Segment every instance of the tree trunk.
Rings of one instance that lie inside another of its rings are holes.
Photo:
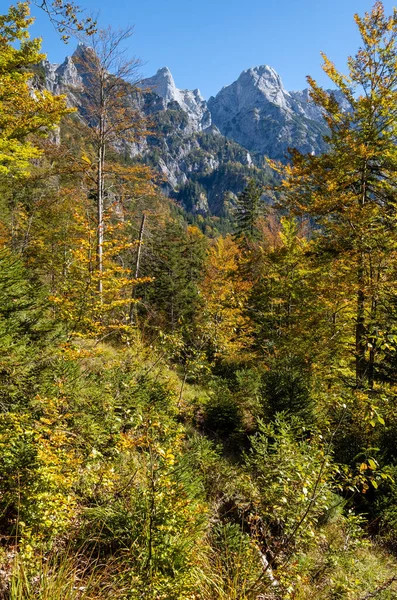
[[[103,194],[103,164],[104,160],[103,155],[103,148],[99,145],[98,154],[98,170],[97,193],[97,260],[98,282],[98,291],[101,304],[103,300],[103,283],[102,279],[103,273],[103,248],[104,234],[103,211],[104,207]]]
[[[98,149],[97,191],[97,260],[98,282],[98,292],[101,305],[103,301],[103,254],[104,232],[104,177],[105,155],[105,145],[106,141],[105,136],[106,117],[105,94],[105,81],[106,75],[103,71],[100,78],[100,111],[99,126]]]
[[[360,388],[364,387],[366,375],[366,337],[365,314],[365,273],[364,250],[364,241],[361,235],[359,242],[359,254],[357,272],[357,307],[356,318],[355,339],[356,387]],[[361,178],[361,191],[359,204],[362,211],[367,201],[367,189],[368,167],[367,161],[365,161],[363,167]]]
[[[366,339],[365,332],[366,334],[365,321],[365,303],[364,282],[364,276],[363,259],[360,255],[360,264],[358,270],[358,280],[357,303],[356,328],[356,342],[355,346],[356,360],[356,384],[357,388],[362,388],[364,385],[364,381],[366,374],[366,361],[365,357],[366,347]]]
[[[140,263],[141,255],[141,251],[143,239],[146,217],[143,213],[140,227],[138,243],[136,260],[134,277],[138,280],[139,274]],[[134,321],[134,317],[135,295],[136,287],[137,286],[133,285],[131,295],[130,312],[129,314],[130,322],[132,325]]]

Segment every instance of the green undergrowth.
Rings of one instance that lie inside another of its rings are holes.
[[[301,385],[296,370],[284,365],[272,374],[256,365],[232,363],[198,369],[189,375],[160,348],[148,347],[136,333],[128,339],[99,342],[85,338],[68,338],[53,320],[46,300],[26,275],[19,262],[6,257],[0,260],[0,382],[2,409],[0,416],[0,597],[5,600],[58,599],[242,600],[315,598],[357,600],[374,590],[382,600],[393,598],[394,559],[371,540],[364,498],[376,496],[381,517],[377,532],[379,540],[392,546],[393,531],[382,537],[382,529],[394,524],[393,499],[396,491],[392,474],[377,467],[374,459],[360,459],[358,473],[335,460],[334,440],[326,424],[321,428],[313,411],[309,388]],[[268,406],[274,401],[289,409],[272,414]]]
[[[300,420],[279,415],[272,420],[253,421],[255,385],[251,396],[241,400],[241,382],[247,387],[247,372],[231,388],[222,380],[183,384],[178,373],[138,340],[124,346],[81,341],[59,343],[49,364],[36,372],[20,373],[19,386],[27,376],[31,392],[15,401],[1,417],[1,511],[3,542],[0,554],[3,599],[148,598],[220,600],[266,598],[342,598],[357,600],[366,590],[375,589],[391,577],[396,563],[381,550],[376,549],[365,534],[364,522],[334,490],[338,469],[322,440],[312,429],[309,437]],[[393,586],[378,594],[385,600],[393,598]],[[231,453],[231,445],[241,448]]]

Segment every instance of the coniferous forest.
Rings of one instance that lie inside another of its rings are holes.
[[[326,151],[305,154],[291,148],[288,158],[253,167],[251,177],[231,160],[222,175],[238,172],[244,184],[221,219],[194,214],[188,201],[204,189],[198,181],[184,187],[185,204],[165,193],[164,178],[155,167],[161,158],[161,144],[146,162],[138,150],[155,135],[153,121],[141,112],[146,92],[132,83],[138,65],[117,51],[131,33],[100,29],[91,19],[82,19],[77,6],[59,0],[41,5],[65,39],[74,30],[86,36],[88,48],[82,55],[86,88],[66,96],[50,94],[43,83],[40,40],[29,37],[30,5],[18,2],[0,17],[0,597],[6,600],[307,600],[391,600],[397,597],[397,14],[387,15],[380,1],[369,12],[355,17],[362,43],[342,74],[325,55],[323,67],[335,93],[325,90],[309,77],[311,101],[323,111]],[[173,127],[179,114],[175,110],[162,127]],[[207,186],[217,182],[208,174]]]

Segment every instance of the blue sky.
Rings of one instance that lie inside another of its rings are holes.
[[[235,80],[242,70],[266,63],[278,70],[288,91],[306,88],[305,75],[310,74],[322,85],[327,85],[327,77],[322,73],[320,51],[324,51],[340,69],[345,70],[347,56],[357,50],[360,40],[353,17],[355,12],[362,14],[373,6],[373,1],[364,0],[143,0],[130,3],[126,0],[76,0],[88,15],[99,11],[99,24],[102,28],[110,25],[115,28],[134,25],[134,35],[129,41],[129,54],[142,60],[141,76],[150,76],[163,66],[169,66],[178,87],[192,89],[198,87],[205,98],[217,93],[221,88]],[[60,41],[45,15],[35,8],[32,12],[37,18],[31,35],[43,37],[43,48],[51,62],[61,62],[66,55],[72,53],[75,45],[73,40],[66,46]],[[385,0],[384,5],[388,15],[392,10],[393,1]],[[8,2],[0,0],[0,5],[6,10]]]

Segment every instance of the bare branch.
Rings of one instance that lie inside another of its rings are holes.
[[[397,575],[395,575],[375,590],[372,592],[370,592],[361,598],[360,600],[368,600],[375,597],[385,590],[389,588],[393,583],[397,581]]]
[[[71,36],[79,32],[83,32],[88,36],[93,35],[96,31],[97,22],[94,18],[90,17],[81,18],[83,11],[80,7],[72,1],[62,0],[32,0],[35,5],[47,14],[52,24],[61,36],[61,39],[67,44]]]

